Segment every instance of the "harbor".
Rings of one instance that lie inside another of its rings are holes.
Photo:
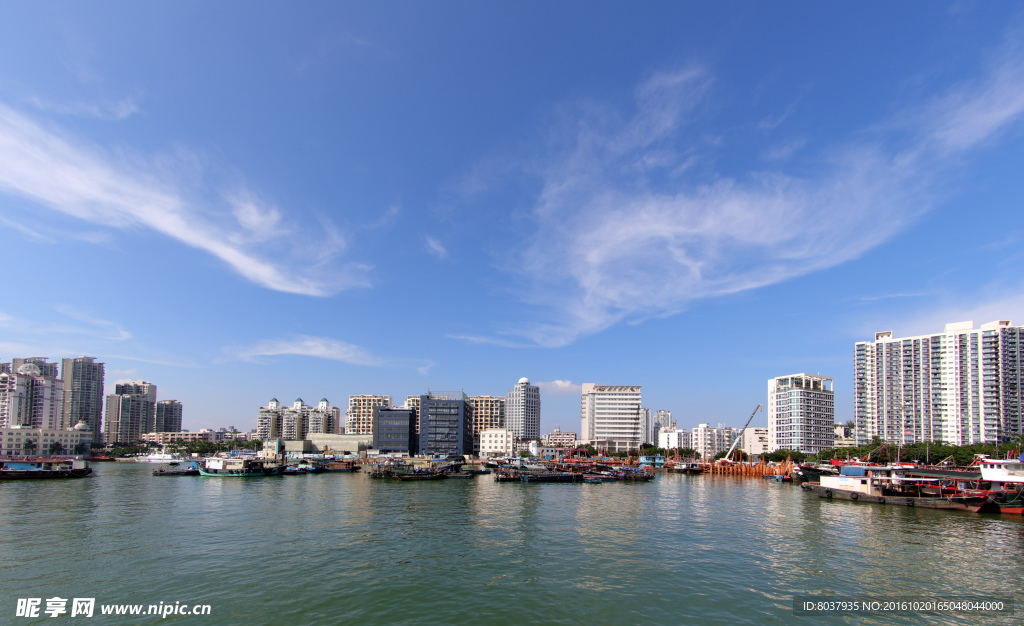
[[[46,576],[46,591],[63,597],[92,596],[114,602],[137,598],[146,603],[175,598],[210,605],[233,620],[268,624],[268,616],[302,615],[303,621],[363,620],[372,623],[489,620],[501,623],[518,619],[528,604],[534,621],[611,623],[684,622],[692,615],[707,623],[821,623],[821,616],[794,616],[791,598],[801,594],[868,597],[891,595],[894,579],[917,595],[950,596],[950,581],[957,581],[958,594],[1003,597],[1024,587],[1018,556],[1024,552],[1024,517],[858,504],[819,498],[795,485],[711,474],[697,475],[657,472],[651,481],[566,484],[497,483],[492,476],[411,484],[370,478],[367,471],[309,476],[222,480],[198,477],[156,478],[149,465],[107,462],[86,480],[10,483],[0,493],[10,539],[0,546],[0,555],[8,565],[0,574],[0,582],[12,597],[29,596]],[[261,573],[278,581],[270,592],[257,594],[237,575],[240,563],[261,564]],[[37,521],[54,523],[75,540],[57,543],[40,539]],[[287,572],[313,571],[332,588],[328,595]],[[914,623],[955,623],[937,615]],[[1017,623],[986,617],[985,623]],[[79,574],[83,568],[93,572],[86,581]]]

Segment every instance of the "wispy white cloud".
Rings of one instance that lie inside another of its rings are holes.
[[[132,338],[132,334],[117,323],[91,316],[74,307],[62,305],[55,308],[58,312],[73,319],[83,322],[103,332],[104,338],[114,341],[124,341]]]
[[[131,339],[133,335],[117,323],[91,316],[78,309],[67,306],[58,306],[54,308],[60,314],[85,325],[75,325],[58,322],[42,323],[34,319],[22,319],[0,312],[0,328],[16,330],[18,334],[24,337],[38,337],[48,339],[55,335],[63,335],[76,336],[78,341],[95,340],[121,342]]]
[[[464,335],[450,334],[445,337],[473,344],[492,345],[511,348],[520,348],[529,347],[530,344],[520,341],[516,341],[498,338],[499,337],[486,336]]]
[[[582,391],[582,385],[573,383],[568,380],[563,380],[558,379],[548,382],[539,382],[533,383],[542,390],[550,394],[571,395],[579,395]]]
[[[846,262],[891,239],[933,207],[943,176],[968,151],[1020,119],[1024,106],[1024,66],[1014,47],[981,80],[960,86],[900,116],[900,127],[853,134],[854,139],[827,147],[812,163],[802,163],[800,176],[777,169],[726,175],[704,170],[695,176],[666,176],[693,156],[688,153],[699,141],[690,130],[714,80],[701,68],[658,74],[638,86],[632,115],[588,109],[566,121],[558,154],[533,165],[542,182],[533,211],[537,229],[514,271],[524,279],[525,300],[546,318],[499,334],[519,334],[540,345],[560,346],[624,320],[634,321],[681,312],[693,301],[770,285]]]
[[[256,361],[261,357],[295,355],[341,361],[355,365],[378,366],[383,365],[383,360],[358,346],[330,338],[302,335],[295,337],[262,341],[248,347],[226,349],[232,357],[242,360]]]
[[[61,133],[58,129],[46,128],[10,108],[0,105],[0,191],[31,200],[38,204],[92,224],[115,229],[148,228],[214,256],[247,279],[266,288],[289,293],[322,296],[350,287],[366,285],[367,266],[356,264],[327,264],[323,255],[340,252],[340,246],[327,251],[316,243],[319,232],[278,231],[282,213],[250,190],[237,191],[228,197],[228,211],[216,202],[205,201],[191,180],[174,184],[174,159],[156,159],[148,163],[143,159],[114,156]],[[194,169],[195,163],[182,163],[181,170]]]
[[[441,242],[430,236],[425,236],[425,242],[428,252],[440,259],[444,259],[448,256],[448,252]]]
[[[373,230],[374,229],[378,229],[387,228],[395,224],[401,211],[400,207],[397,205],[392,205],[377,219],[367,225],[366,228]]]
[[[37,97],[33,97],[28,100],[32,105],[41,110],[72,116],[108,120],[122,120],[140,111],[136,98],[124,98],[115,102],[90,103],[86,102],[56,103],[44,100]]]

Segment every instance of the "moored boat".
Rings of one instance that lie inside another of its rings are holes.
[[[78,478],[82,478],[92,473],[87,461],[75,459],[38,458],[33,460],[6,460],[0,461],[0,479],[6,480],[29,479]]]
[[[914,476],[914,471],[902,466],[863,466],[843,465],[838,476],[822,475],[820,485],[811,484],[811,490],[821,498],[866,503],[977,512],[990,502],[988,496],[983,493],[962,488],[955,478]]]
[[[216,458],[206,459],[205,465],[197,464],[200,475],[206,477],[261,477],[281,474],[282,467],[277,464],[270,464],[258,459]]]

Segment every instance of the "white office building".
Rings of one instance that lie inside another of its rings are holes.
[[[834,409],[833,378],[825,376],[803,373],[773,378],[768,381],[768,400],[767,407],[770,451],[782,449],[799,451],[808,454],[814,454],[833,447],[834,433]]]
[[[875,437],[895,444],[908,444],[928,441],[959,445],[1004,442],[1024,432],[1024,402],[1024,326],[1015,326],[1008,320],[996,320],[975,329],[972,321],[946,324],[943,332],[895,339],[891,331],[877,332],[873,341],[855,343],[855,414],[857,443],[863,446]]]
[[[758,457],[771,451],[769,441],[769,429],[766,427],[746,427],[743,432],[740,447],[750,458]]]
[[[583,441],[601,450],[616,452],[637,449],[642,441],[641,385],[601,385],[585,382],[582,386],[581,401],[581,437]]]
[[[514,389],[507,392],[507,399],[505,407],[505,426],[513,431],[519,440],[538,440],[540,436],[540,426],[541,404],[539,389],[537,386],[531,385],[529,379],[524,377],[519,380]]]
[[[658,434],[657,443],[658,447],[668,450],[673,449],[685,449],[694,448],[691,444],[692,434],[690,430],[667,427],[662,427]]]
[[[480,443],[479,454],[482,457],[487,457],[496,456],[505,457],[513,455],[515,440],[515,434],[511,429],[505,428],[488,428],[479,432]]]

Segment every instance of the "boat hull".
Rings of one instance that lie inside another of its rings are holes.
[[[57,470],[0,470],[0,480],[42,479],[53,479],[84,478],[92,473],[92,468],[83,468],[81,469]]]
[[[977,512],[989,502],[985,496],[950,496],[928,497],[892,496],[875,496],[849,490],[824,487],[815,484],[810,489],[821,498],[825,499],[850,501],[859,503],[880,504],[947,510],[957,510]]]

